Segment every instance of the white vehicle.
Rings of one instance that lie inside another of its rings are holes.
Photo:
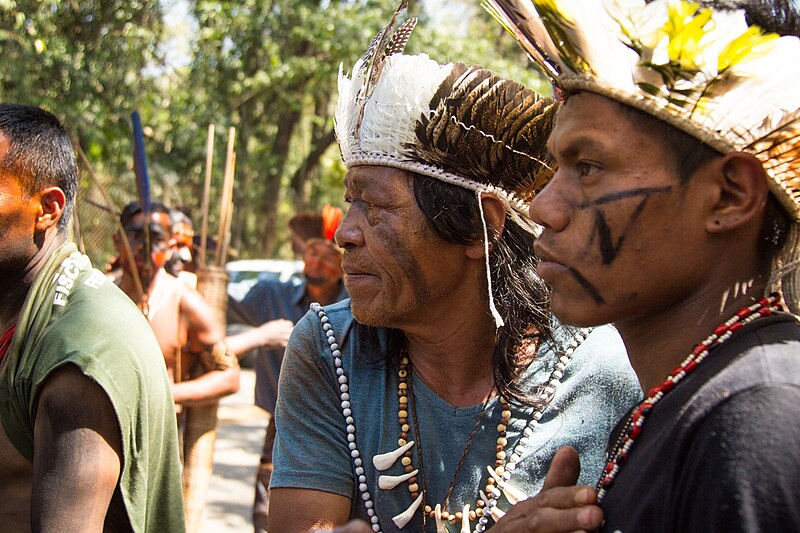
[[[228,285],[228,295],[237,301],[241,301],[247,293],[259,280],[274,280],[287,281],[293,278],[302,276],[304,262],[299,260],[263,259],[248,259],[228,262],[225,267],[230,277]]]
[[[226,264],[226,270],[230,277],[227,289],[229,297],[227,313],[227,335],[234,335],[258,325],[253,322],[252,317],[248,317],[246,313],[239,303],[259,280],[273,280],[288,281],[294,278],[301,278],[304,265],[304,261],[298,261],[274,259],[250,259],[232,261]],[[251,368],[258,350],[252,350],[240,357],[240,363],[242,367]]]

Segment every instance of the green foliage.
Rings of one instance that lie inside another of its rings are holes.
[[[1,0],[0,5],[0,96],[2,101],[39,105],[56,114],[65,124],[98,167],[114,194],[115,204],[125,202],[134,189],[130,159],[130,112],[137,106],[152,107],[155,94],[155,78],[143,75],[144,68],[159,64],[158,46],[162,31],[161,17],[157,0],[75,0],[69,1]],[[110,231],[94,232],[90,228],[106,226],[113,220],[101,208],[87,217],[87,231],[95,237],[90,245],[98,250],[93,255],[96,260],[104,260],[111,252]],[[92,183],[84,175],[79,195],[91,189]],[[101,197],[94,200],[104,205]]]
[[[396,5],[385,0],[248,0],[226,1],[196,0],[0,0],[0,94],[3,100],[39,104],[57,114],[74,133],[111,196],[114,211],[135,196],[131,159],[130,112],[138,108],[143,118],[153,195],[171,205],[188,207],[199,226],[208,124],[216,124],[210,227],[215,234],[229,126],[236,128],[236,180],[232,247],[245,257],[290,255],[286,223],[297,210],[319,210],[324,203],[342,204],[344,170],[332,132],[339,64],[349,70],[375,34],[387,22]],[[407,51],[424,52],[441,61],[458,60],[483,66],[548,92],[511,39],[480,8],[477,1],[457,0],[412,1],[410,11],[421,18]],[[96,260],[110,254],[110,227],[101,232],[93,228],[114,218],[92,205],[105,203],[86,174],[82,178],[81,231]],[[188,31],[189,52],[177,68],[165,59],[181,41],[164,19],[164,11],[178,4],[187,8],[181,30]]]

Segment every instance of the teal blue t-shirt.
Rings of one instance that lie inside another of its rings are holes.
[[[297,324],[287,348],[282,369],[276,414],[277,432],[271,488],[306,488],[338,494],[352,499],[351,518],[369,519],[355,479],[333,360],[316,313],[311,312]],[[541,418],[510,483],[530,496],[539,491],[554,453],[561,446],[570,445],[578,449],[583,467],[579,483],[593,485],[599,478],[608,437],[615,424],[641,396],[640,386],[629,364],[621,338],[611,326],[598,327],[574,353],[554,397]],[[400,460],[385,472],[377,472],[371,457],[397,449],[398,429],[398,379],[396,370],[386,365],[380,353],[366,353],[356,338],[349,299],[325,308],[342,353],[343,368],[349,382],[349,393],[358,449],[363,459],[368,488],[383,532],[399,531],[391,519],[413,503],[406,482],[386,491],[377,487],[380,474],[399,475],[404,473]],[[421,440],[427,500],[432,506],[443,501],[483,404],[462,408],[454,407],[437,396],[420,378],[414,376],[414,392],[421,439],[416,438],[412,424],[409,440]],[[472,510],[488,478],[487,465],[494,465],[502,406],[494,399],[489,401],[452,491],[447,509],[452,514],[469,504]],[[533,387],[547,382],[562,351],[546,345],[539,353],[523,378]],[[533,409],[513,408],[507,432],[508,454],[530,420]],[[402,531],[422,531],[422,509]],[[379,342],[378,352],[386,347],[386,330],[377,330]],[[497,506],[506,511],[510,504],[501,496]],[[561,328],[556,335],[566,342],[569,336]],[[428,521],[428,531],[436,531],[432,520]],[[413,465],[419,468],[415,451]]]

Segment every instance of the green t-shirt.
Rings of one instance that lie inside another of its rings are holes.
[[[34,424],[39,388],[53,371],[65,364],[73,364],[103,388],[116,411],[123,446],[122,471],[118,485],[133,531],[180,532],[185,530],[175,416],[170,387],[162,355],[150,326],[140,311],[102,272],[92,268],[88,258],[78,252],[73,243],[66,243],[57,249],[37,276],[22,309],[13,340],[0,368],[0,421],[7,435],[22,455],[32,461],[34,450]]]

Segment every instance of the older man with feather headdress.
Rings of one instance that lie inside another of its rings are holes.
[[[332,306],[316,306],[297,324],[284,357],[276,414],[277,432],[271,488],[269,532],[298,532],[341,524],[352,518],[362,518],[373,531],[484,531],[514,503],[539,490],[552,454],[560,445],[573,444],[587,465],[585,480],[600,474],[603,445],[614,421],[641,395],[616,332],[606,327],[591,331],[568,330],[551,323],[547,290],[535,270],[536,260],[530,255],[535,229],[525,217],[526,202],[553,174],[544,146],[557,105],[514,82],[460,63],[441,65],[426,56],[401,54],[415,21],[407,21],[392,34],[394,18],[354,69],[352,80],[341,75],[336,126],[340,149],[347,168],[345,200],[351,205],[335,236],[344,253],[342,265],[351,299]],[[599,365],[599,353],[617,364]]]

